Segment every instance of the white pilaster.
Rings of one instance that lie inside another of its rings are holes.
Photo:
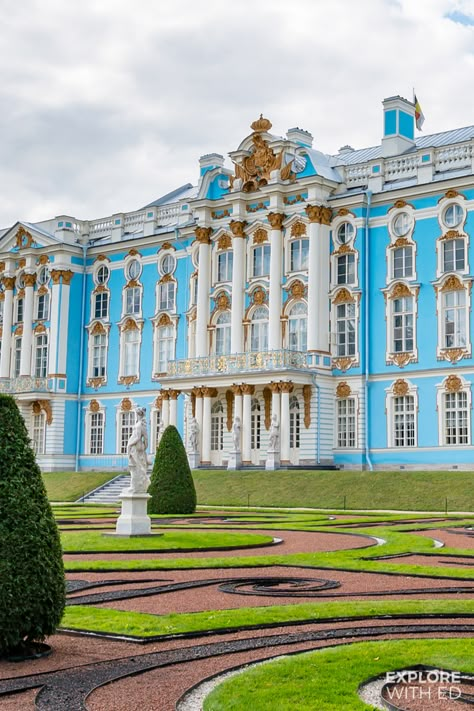
[[[67,353],[69,324],[70,283],[73,276],[73,272],[68,270],[62,270],[62,277],[60,309],[58,335],[58,347],[57,370],[57,374],[65,375],[67,367]]]
[[[272,416],[276,414],[279,424],[281,421],[281,415],[280,392],[280,387],[279,383],[271,382],[270,386],[272,393]]]
[[[209,318],[210,265],[210,238],[211,228],[200,227],[195,230],[196,238],[199,242],[198,290],[197,297],[196,336],[196,340],[195,357],[203,357],[208,355],[208,335],[207,330]]]
[[[32,328],[33,316],[34,294],[34,286],[36,274],[25,274],[25,293],[24,302],[23,325],[23,333],[21,345],[20,376],[31,376],[32,337],[33,338]]]
[[[0,378],[10,378],[10,365],[12,345],[12,333],[11,333],[13,318],[13,299],[14,277],[8,277],[3,279],[3,284],[5,289],[4,294],[5,298],[4,303],[3,328],[2,333],[2,343],[0,367]]]
[[[198,424],[199,432],[198,434],[199,450],[202,454],[202,446],[203,424],[203,400],[202,393],[200,388],[196,388],[194,391],[195,393],[195,418]]]
[[[244,312],[245,267],[245,243],[246,245],[244,230],[245,222],[233,221],[230,224],[233,235],[233,259],[232,292],[231,327],[231,353],[239,353],[243,352],[243,326],[242,324]]]
[[[270,275],[269,298],[269,350],[277,350],[281,349],[281,325],[280,321],[282,300],[281,282],[282,276],[282,225],[285,215],[272,212],[268,214],[268,219],[272,227],[270,235],[271,248],[270,257]]]
[[[211,460],[211,397],[213,392],[212,388],[203,388],[203,415],[202,438],[202,456],[201,460],[202,464],[210,464]]]
[[[328,303],[329,281],[329,225],[331,217],[331,210],[327,207],[315,205],[310,205],[305,209],[310,221],[309,228],[309,257],[308,280],[308,312],[309,316],[308,321],[308,351],[320,351],[327,352],[329,348],[329,312]]]
[[[48,351],[48,374],[53,374],[60,372],[58,366],[59,327],[59,314],[61,287],[59,279],[55,277],[51,289],[50,320]]]
[[[281,448],[281,463],[289,463],[290,458],[289,437],[289,395],[293,388],[292,383],[288,382],[280,382],[281,398],[281,421],[280,426]]]
[[[244,464],[247,464],[251,462],[251,397],[254,391],[254,386],[246,384],[241,385],[243,396],[243,406],[242,429],[242,459]]]
[[[169,424],[177,427],[177,399],[180,391],[174,390],[170,390],[169,393]]]
[[[170,408],[169,395],[169,391],[164,390],[161,394],[162,400],[162,423],[163,431],[170,423]]]
[[[231,388],[234,394],[234,415],[233,419],[239,417],[241,424],[241,436],[242,434],[242,429],[243,415],[242,406],[243,408],[241,386],[237,385],[233,385]],[[242,442],[241,445],[242,450]]]

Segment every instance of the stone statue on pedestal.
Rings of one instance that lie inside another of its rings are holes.
[[[236,416],[233,423],[232,430],[232,434],[234,450],[236,452],[241,452],[241,424],[240,417]]]
[[[146,493],[149,486],[150,482],[147,472],[148,465],[146,451],[148,444],[148,438],[144,407],[135,409],[136,416],[136,420],[129,440],[127,446],[127,450],[129,462],[129,468],[131,476],[131,485],[127,493],[136,494]]]
[[[269,451],[275,452],[279,451],[280,445],[280,428],[277,415],[273,414],[271,421],[270,431],[269,436]]]
[[[189,451],[192,453],[198,453],[198,444],[199,426],[196,418],[192,417],[190,421],[189,432]]]
[[[240,469],[242,465],[241,454],[241,421],[239,416],[235,416],[232,427],[232,440],[233,448],[229,453],[227,469],[234,470]]]

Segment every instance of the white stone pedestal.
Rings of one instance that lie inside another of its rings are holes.
[[[233,450],[229,452],[227,470],[238,470],[242,468],[242,460],[240,451]]]
[[[125,489],[119,497],[122,503],[122,512],[116,523],[116,535],[129,536],[142,536],[151,535],[151,520],[147,513],[147,503],[151,496],[146,493],[128,493]]]
[[[274,450],[270,450],[267,452],[267,456],[265,468],[267,470],[275,470],[280,468],[280,453]]]
[[[191,469],[196,469],[199,467],[200,463],[200,456],[198,452],[189,452],[187,453],[189,465]]]

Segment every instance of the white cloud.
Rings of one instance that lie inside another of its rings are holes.
[[[198,156],[211,151],[227,153],[249,132],[249,124],[261,111],[272,120],[276,134],[296,124],[313,132],[318,147],[331,153],[346,142],[358,147],[377,144],[381,137],[382,98],[399,93],[409,98],[414,85],[426,116],[425,132],[433,132],[474,123],[469,89],[474,65],[474,27],[449,19],[453,12],[474,17],[474,0],[308,0],[225,3],[215,0],[183,0],[175,6],[163,1],[141,0],[133,6],[124,0],[84,0],[80,3],[63,3],[58,0],[4,0],[0,14],[2,33],[0,40],[0,130],[2,137],[0,152],[0,227],[19,219],[38,220],[62,213],[90,219],[139,207],[185,182],[196,182]]]

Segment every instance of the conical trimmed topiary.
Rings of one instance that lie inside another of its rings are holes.
[[[184,446],[180,434],[174,426],[170,425],[164,430],[156,455],[148,493],[153,497],[149,501],[149,512],[159,514],[187,514],[194,513],[196,506],[196,494],[192,476]]]
[[[40,470],[36,462],[23,419],[13,398],[9,396],[0,394],[0,656],[25,649],[34,641],[40,641],[47,635],[54,633],[61,619],[65,604],[65,580],[59,534],[47,496]]]

